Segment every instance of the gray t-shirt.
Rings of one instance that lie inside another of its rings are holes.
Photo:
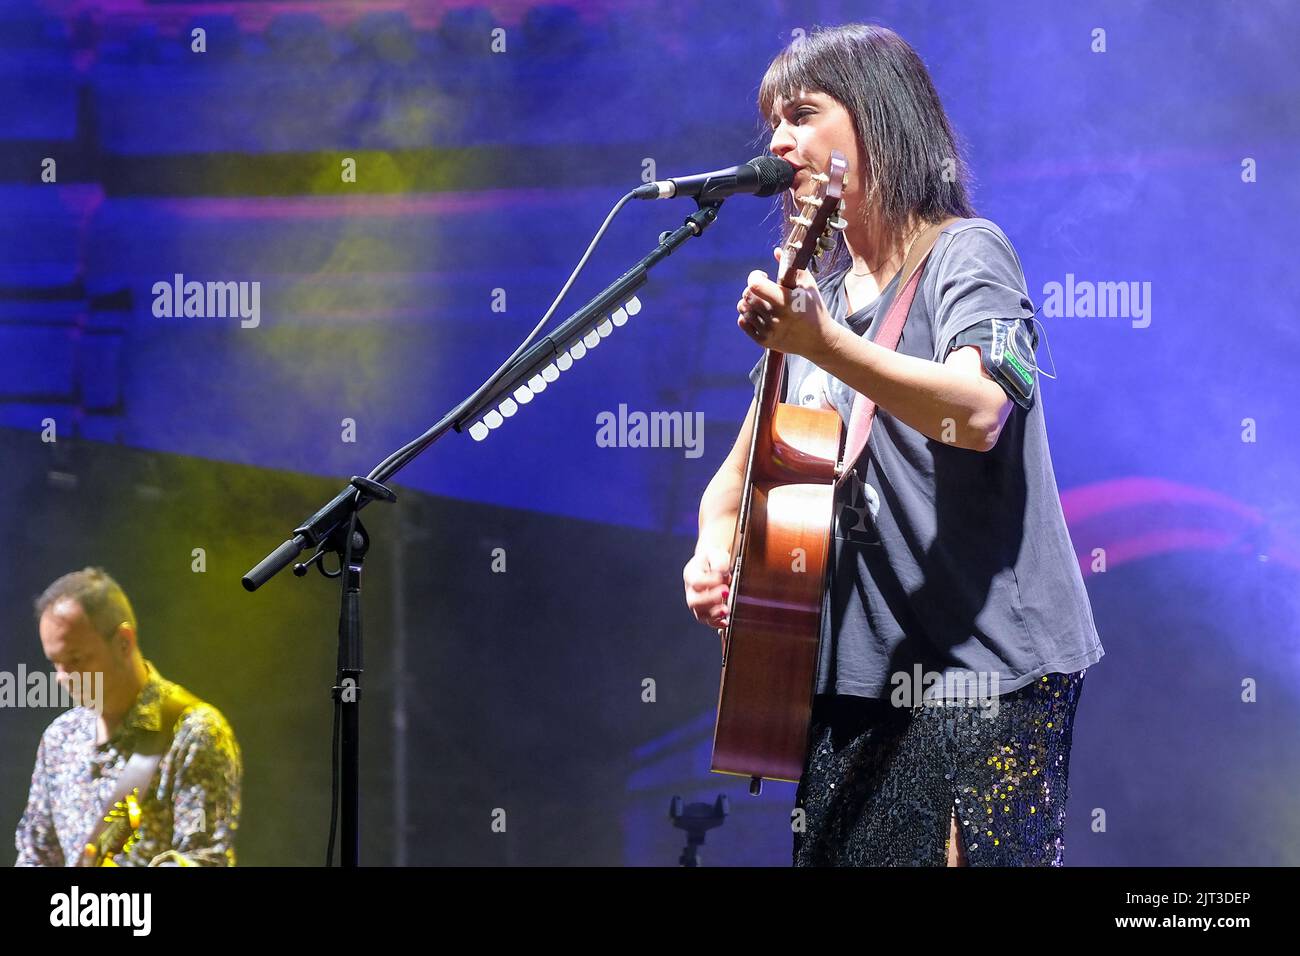
[[[894,691],[891,675],[932,672],[985,680],[983,694],[1008,694],[1051,672],[1074,672],[1098,661],[1104,654],[1062,510],[1052,468],[1040,394],[1035,394],[1028,409],[1015,403],[993,450],[980,453],[931,439],[878,408],[867,450],[838,493],[828,586],[824,596],[816,692],[886,699]],[[1024,321],[1034,315],[1018,257],[1000,228],[987,219],[965,219],[942,231],[931,254],[896,351],[938,362],[989,318]],[[786,355],[785,401],[837,409],[847,425],[855,392],[801,356]],[[875,301],[847,317],[842,269],[816,280],[834,320],[872,340],[899,284],[896,276]],[[761,359],[749,376],[757,388]]]

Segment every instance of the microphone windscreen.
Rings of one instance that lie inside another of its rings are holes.
[[[773,195],[779,191],[790,188],[795,177],[795,169],[787,162],[771,155],[761,155],[746,163],[758,172],[760,186],[752,195],[764,197]]]

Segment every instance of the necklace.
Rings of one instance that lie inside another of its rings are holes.
[[[915,241],[923,230],[923,227],[918,227],[907,244],[902,257],[904,264]],[[867,272],[858,273],[850,270],[850,275],[857,277],[864,277],[873,273],[875,270],[869,268]]]

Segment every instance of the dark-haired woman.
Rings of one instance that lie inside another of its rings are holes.
[[[763,272],[753,272],[737,304],[739,328],[757,343],[787,355],[785,401],[838,410],[847,424],[858,392],[879,406],[868,445],[838,492],[809,745],[793,816],[795,865],[1061,865],[1072,727],[1085,669],[1104,655],[1060,505],[1037,387],[1033,311],[1019,259],[1003,231],[971,208],[961,152],[923,62],[908,44],[887,28],[854,24],[810,33],[776,56],[761,84],[758,107],[771,126],[770,151],[796,168],[793,197],[811,193],[835,149],[848,159],[841,214],[848,224],[816,280],[801,272],[804,306]],[[688,607],[714,629],[726,623],[734,533],[756,407],[752,402],[733,449],[701,497],[698,547],[683,573]],[[914,242],[948,219],[931,248],[896,350],[872,342],[899,287],[899,271]]]

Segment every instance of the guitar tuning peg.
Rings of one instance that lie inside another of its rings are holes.
[[[834,219],[829,220],[828,224],[830,228],[836,231],[843,231],[848,225],[847,220],[837,215]]]

